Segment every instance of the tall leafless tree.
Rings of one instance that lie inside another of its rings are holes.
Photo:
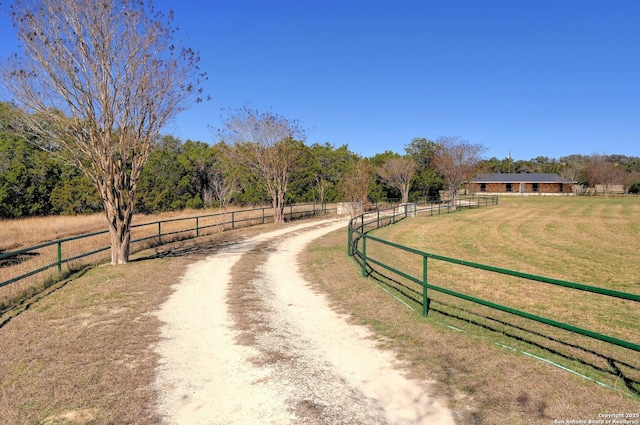
[[[606,161],[604,157],[600,155],[592,155],[591,160],[587,165],[584,172],[589,185],[594,189],[594,193],[597,193],[598,186],[600,186],[605,196],[608,196],[611,191],[611,186],[616,184],[623,185],[626,172],[622,167],[610,162]]]
[[[342,189],[347,199],[351,204],[351,216],[355,215],[359,210],[363,212],[366,210],[369,199],[369,188],[373,178],[373,174],[372,167],[368,159],[360,159],[346,172],[341,183]]]
[[[331,187],[331,184],[332,183],[320,176],[316,176],[316,183],[314,189],[314,190],[318,195],[318,200],[321,205],[325,204],[324,203],[326,191]]]
[[[397,157],[395,158],[391,158],[384,162],[377,170],[378,175],[384,183],[399,190],[402,198],[402,203],[407,203],[408,201],[410,187],[413,179],[416,173],[416,163],[409,158]]]
[[[474,177],[482,160],[482,155],[486,150],[485,146],[478,144],[474,144],[456,137],[441,137],[436,142],[438,146],[433,157],[433,167],[443,176],[451,194],[451,205],[454,210],[456,207],[460,189],[467,182]]]
[[[245,107],[231,113],[224,121],[224,127],[221,131],[221,137],[228,147],[226,151],[231,160],[249,169],[263,184],[272,200],[274,215],[274,221],[278,223],[284,221],[284,209],[288,187],[292,174],[302,166],[304,153],[303,144],[305,133],[299,122],[270,112],[263,113]]]
[[[111,264],[121,264],[128,262],[137,183],[151,147],[161,128],[194,100],[199,101],[200,80],[207,77],[198,70],[199,57],[193,50],[174,46],[173,13],[165,15],[155,10],[151,1],[132,0],[15,0],[12,7],[12,20],[16,35],[23,49],[23,56],[16,54],[5,63],[3,77],[16,103],[25,110],[22,124],[31,139],[37,138],[69,155],[97,187],[105,208],[111,244]]]
[[[210,187],[208,191],[208,199],[214,198],[218,202],[220,210],[225,210],[228,203],[240,190],[240,185],[237,176],[233,174],[228,174],[226,175],[221,172],[211,173]]]

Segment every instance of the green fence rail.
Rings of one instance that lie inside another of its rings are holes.
[[[422,313],[426,318],[430,304],[429,291],[435,291],[474,303],[595,339],[640,352],[640,344],[618,338],[507,306],[429,283],[428,264],[430,259],[497,274],[510,276],[584,292],[640,303],[640,295],[530,274],[466,261],[429,253],[366,234],[370,231],[385,225],[395,223],[412,215],[411,206],[403,206],[361,214],[351,219],[348,229],[348,254],[360,262],[363,278],[377,271],[376,267],[381,268],[420,286],[422,290]],[[372,242],[382,244],[392,249],[406,252],[422,257],[421,274],[406,272],[380,259],[373,258],[367,250],[367,244]],[[466,207],[470,208],[497,204],[497,197],[489,198],[472,198],[460,201],[459,207]],[[452,211],[448,203],[416,208],[415,214],[426,213],[431,215]]]
[[[47,271],[52,271],[52,275],[62,273],[64,268],[80,260],[104,261],[107,254],[99,255],[110,249],[108,231],[104,230],[56,240],[9,252],[0,253],[0,265],[2,274],[12,276],[0,282],[0,288],[36,276],[39,281],[43,279],[42,274]],[[272,222],[273,216],[271,207],[256,208],[149,222],[132,226],[131,252],[155,245],[160,245],[166,242],[208,235],[216,232]],[[337,210],[335,204],[322,204],[311,203],[285,206],[285,218],[290,220],[322,214]]]

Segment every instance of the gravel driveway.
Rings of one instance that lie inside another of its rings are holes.
[[[157,314],[165,324],[162,330],[163,339],[156,348],[161,358],[156,385],[159,393],[159,410],[168,424],[446,424],[454,423],[452,414],[442,403],[428,396],[429,383],[409,381],[394,365],[397,361],[392,353],[377,349],[367,329],[353,325],[332,310],[323,296],[312,291],[298,272],[296,256],[311,240],[346,226],[346,221],[334,219],[288,224],[279,229],[223,248],[207,259],[191,266],[175,288],[175,292]]]

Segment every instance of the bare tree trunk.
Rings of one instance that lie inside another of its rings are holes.
[[[109,221],[109,232],[111,247],[111,265],[125,264],[128,262],[130,253],[130,246],[131,234],[130,227],[132,215],[128,213],[128,218],[113,217]]]
[[[279,193],[279,208],[280,222],[284,222],[285,220],[285,215],[284,211],[285,207],[285,192],[283,191]]]
[[[454,212],[457,208],[458,194],[458,188],[450,188],[450,210]]]
[[[402,189],[401,193],[402,199],[402,203],[404,203],[404,204],[408,203],[409,189],[409,185],[405,185]]]
[[[281,222],[280,211],[278,207],[278,201],[276,197],[274,196],[272,200],[272,204],[274,217],[274,223],[279,223]]]
[[[103,169],[101,175],[110,176],[106,178],[94,177],[94,181],[99,189],[103,203],[108,224],[111,247],[111,264],[115,265],[128,263],[130,251],[131,227],[135,202],[136,182],[142,168],[143,160],[137,161],[132,161],[130,175],[127,171],[125,163],[121,161],[114,161],[109,158],[101,163]]]
[[[280,223],[284,222],[284,213],[285,201],[284,203],[285,192],[277,191],[272,198],[272,203],[274,214],[274,223]]]

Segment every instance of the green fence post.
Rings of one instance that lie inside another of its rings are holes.
[[[262,224],[265,224],[265,208],[262,208]]]
[[[361,237],[362,243],[362,277],[367,277],[366,264],[366,235],[363,234]]]
[[[62,249],[61,247],[62,243],[60,242],[58,242],[57,247],[57,264],[58,272],[61,273],[62,269],[61,263],[62,259]]]
[[[427,257],[423,255],[423,317],[427,317],[428,313],[429,302],[427,290],[428,279],[427,276],[428,276],[427,271]]]
[[[235,212],[236,211],[232,212],[231,224],[232,224],[231,228],[234,229],[235,227]]]
[[[351,222],[348,227],[348,256],[350,257],[352,254],[352,229]]]
[[[196,237],[199,237],[199,217],[196,217]]]
[[[161,235],[161,223],[159,220],[158,225],[158,240],[159,244],[162,244]]]

